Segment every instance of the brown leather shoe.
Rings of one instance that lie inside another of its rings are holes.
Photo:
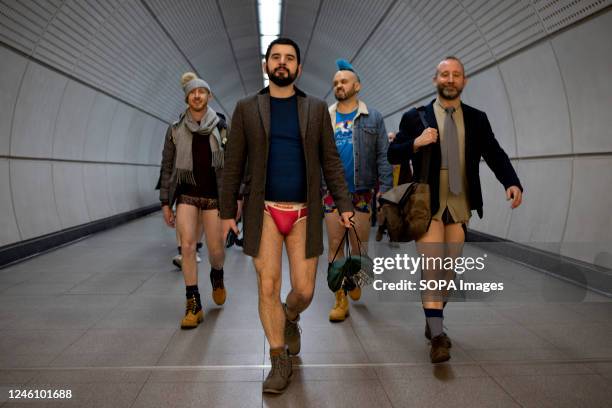
[[[196,328],[203,319],[204,314],[201,306],[199,306],[195,297],[193,297],[187,300],[185,315],[181,321],[181,329],[191,329]]]
[[[447,361],[451,358],[449,348],[444,337],[448,337],[442,334],[431,339],[430,359],[432,363],[441,363]]]
[[[443,332],[440,336],[443,336],[446,343],[446,347],[448,348],[452,348],[452,344],[451,340],[446,333]],[[426,321],[425,332],[425,337],[429,340],[431,340],[431,332],[429,326]]]
[[[271,369],[262,386],[263,393],[267,393],[280,394],[286,389],[292,376],[292,360],[285,349],[280,355],[273,355],[272,350],[270,355],[271,363]]]

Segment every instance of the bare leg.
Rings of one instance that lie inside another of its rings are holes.
[[[346,229],[338,221],[340,217],[337,211],[333,211],[335,212],[325,214],[325,221],[328,238],[328,262],[331,262],[342,239]],[[338,251],[337,259],[341,259],[344,258],[344,244]]]
[[[465,242],[465,234],[461,223],[453,223],[445,226],[445,241],[448,245],[447,246],[447,256],[455,258],[461,256],[464,242]]]
[[[325,220],[328,237],[329,248],[328,253],[328,262],[331,262],[338,246],[344,235],[346,228],[338,222],[339,216],[337,212],[325,214]],[[367,248],[371,226],[370,222],[371,218],[371,213],[355,212],[354,220],[356,229],[362,246],[362,253],[367,253]],[[350,238],[351,254],[357,254],[357,243],[355,239],[355,233],[350,229]],[[344,256],[344,247],[341,247],[338,253],[337,259],[342,259]]]
[[[208,210],[200,211],[200,218],[203,232],[205,233],[206,244],[209,256],[209,261],[212,268],[217,269],[223,268],[225,256],[225,251],[221,226],[221,221],[218,214],[218,210],[214,209],[215,210]]]
[[[289,260],[291,283],[292,288],[288,295],[286,300],[287,308],[287,317],[291,320],[295,320],[299,314],[303,311],[310,305],[314,292],[318,257],[305,258],[306,236],[306,218],[293,225],[293,229],[285,239],[286,249]]]
[[[355,211],[355,214],[353,218],[354,223],[357,234],[361,243],[361,254],[367,254],[369,236],[371,227],[371,212],[366,213]],[[357,242],[355,238],[355,233],[351,227],[350,232],[350,240],[351,254],[360,255],[357,246]],[[344,229],[341,225],[339,226]]]
[[[181,239],[182,257],[182,269],[186,286],[197,285],[198,280],[197,275],[196,250],[197,236],[197,226],[199,219],[199,214],[200,210],[195,206],[184,204],[177,205],[177,223],[176,227]]]
[[[203,221],[203,217],[200,217],[201,219],[199,223],[197,225],[197,234],[198,242],[202,242],[202,239],[204,235],[204,228]]]
[[[461,256],[465,239],[465,234],[461,223],[453,223],[445,226],[445,257],[449,257],[453,259],[453,264],[456,259]],[[455,271],[452,269],[448,269],[445,274],[445,277],[449,282],[455,278]]]
[[[443,222],[436,220],[432,220],[428,230],[417,242],[417,250],[419,255],[424,254],[426,258],[444,258],[444,236],[445,232]],[[422,301],[424,309],[443,309],[443,301],[440,291],[426,291],[422,292]],[[427,280],[440,280],[442,277],[442,271],[434,267],[428,268],[422,267],[422,279]]]
[[[262,324],[271,349],[283,348],[285,344],[284,338],[285,316],[281,302],[280,295],[282,279],[281,270],[281,261],[283,240],[283,236],[279,233],[273,220],[269,215],[265,214],[263,218],[262,232],[258,256],[253,258],[253,262],[257,272],[257,276],[259,296],[259,313]]]

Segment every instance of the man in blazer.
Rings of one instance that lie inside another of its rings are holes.
[[[340,223],[349,228],[352,207],[343,173],[343,169],[335,144],[327,107],[324,101],[308,96],[293,85],[301,71],[299,46],[288,38],[278,38],[269,45],[265,57],[264,68],[270,80],[269,87],[237,103],[232,120],[232,127],[226,152],[220,208],[224,234],[232,230],[238,233],[235,221],[237,206],[236,201],[241,182],[243,183],[244,252],[252,257],[258,278],[259,312],[263,327],[270,346],[271,370],[263,384],[263,392],[280,393],[287,387],[292,372],[289,354],[297,354],[300,350],[299,314],[310,304],[314,292],[316,269],[319,257],[323,251],[321,189],[321,170],[341,214]],[[280,300],[281,282],[281,259],[283,242],[289,259],[292,288],[284,304]]]
[[[418,253],[430,257],[460,257],[465,239],[466,225],[474,209],[482,218],[483,206],[479,173],[479,163],[482,156],[506,191],[506,198],[511,201],[511,208],[517,208],[522,202],[522,187],[508,157],[495,138],[486,114],[461,102],[460,95],[467,82],[463,65],[458,58],[451,56],[441,61],[437,67],[433,82],[437,90],[437,98],[424,108],[425,120],[429,127],[425,128],[417,110],[413,109],[403,115],[399,132],[388,150],[388,158],[391,164],[407,165],[412,159],[415,180],[420,180],[422,172],[422,162],[426,152],[430,157],[427,181],[430,187],[432,221],[428,230],[417,242]],[[437,291],[423,291],[422,299],[426,320],[425,336],[431,340],[430,358],[433,363],[447,361],[450,357],[451,340],[442,330],[444,308],[448,293]],[[455,273],[451,270],[436,270],[424,268],[422,272],[422,280],[452,280]]]

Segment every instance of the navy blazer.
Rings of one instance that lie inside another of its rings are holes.
[[[483,204],[479,174],[479,162],[482,157],[505,189],[515,185],[523,190],[515,171],[508,157],[495,138],[487,117],[485,113],[461,102],[465,129],[465,165],[468,188],[469,205],[471,210],[476,210],[481,219],[483,215]],[[388,161],[393,164],[409,165],[407,161],[412,160],[414,173],[413,180],[418,181],[421,175],[421,164],[423,153],[427,148],[431,149],[430,167],[428,177],[430,188],[432,216],[439,210],[439,171],[441,164],[441,152],[439,138],[436,143],[420,149],[415,153],[413,149],[414,140],[423,132],[424,128],[417,110],[413,108],[402,116],[398,133],[393,143],[390,144],[388,151]],[[425,118],[430,127],[438,129],[432,102],[425,107]]]

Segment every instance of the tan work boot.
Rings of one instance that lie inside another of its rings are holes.
[[[224,285],[223,275],[223,271],[221,268],[221,274],[215,274],[214,278],[212,269],[210,276],[212,288],[212,297],[214,302],[218,305],[222,305],[225,303],[227,294]]]
[[[295,320],[291,321],[287,316],[287,305],[283,303],[283,307],[285,314],[286,319],[285,322],[285,328],[284,333],[285,339],[285,343],[287,346],[287,351],[289,355],[295,355],[299,354],[301,347],[301,329],[298,323],[301,317],[298,315]]]
[[[344,289],[340,289],[335,293],[336,297],[336,301],[334,306],[329,314],[329,320],[332,322],[339,322],[344,321],[349,314],[349,307],[348,300],[344,291]]]
[[[194,296],[187,300],[186,309],[185,315],[181,321],[181,329],[192,329],[197,327],[200,322],[202,322],[204,313],[201,307]]]
[[[361,295],[362,292],[360,287],[356,286],[356,287],[350,290],[348,294],[353,301],[357,301],[360,299]]]
[[[292,362],[290,357],[288,354],[286,348],[280,352],[275,350],[270,350],[271,368],[266,379],[263,383],[263,393],[269,393],[280,394],[286,389],[292,376]]]

